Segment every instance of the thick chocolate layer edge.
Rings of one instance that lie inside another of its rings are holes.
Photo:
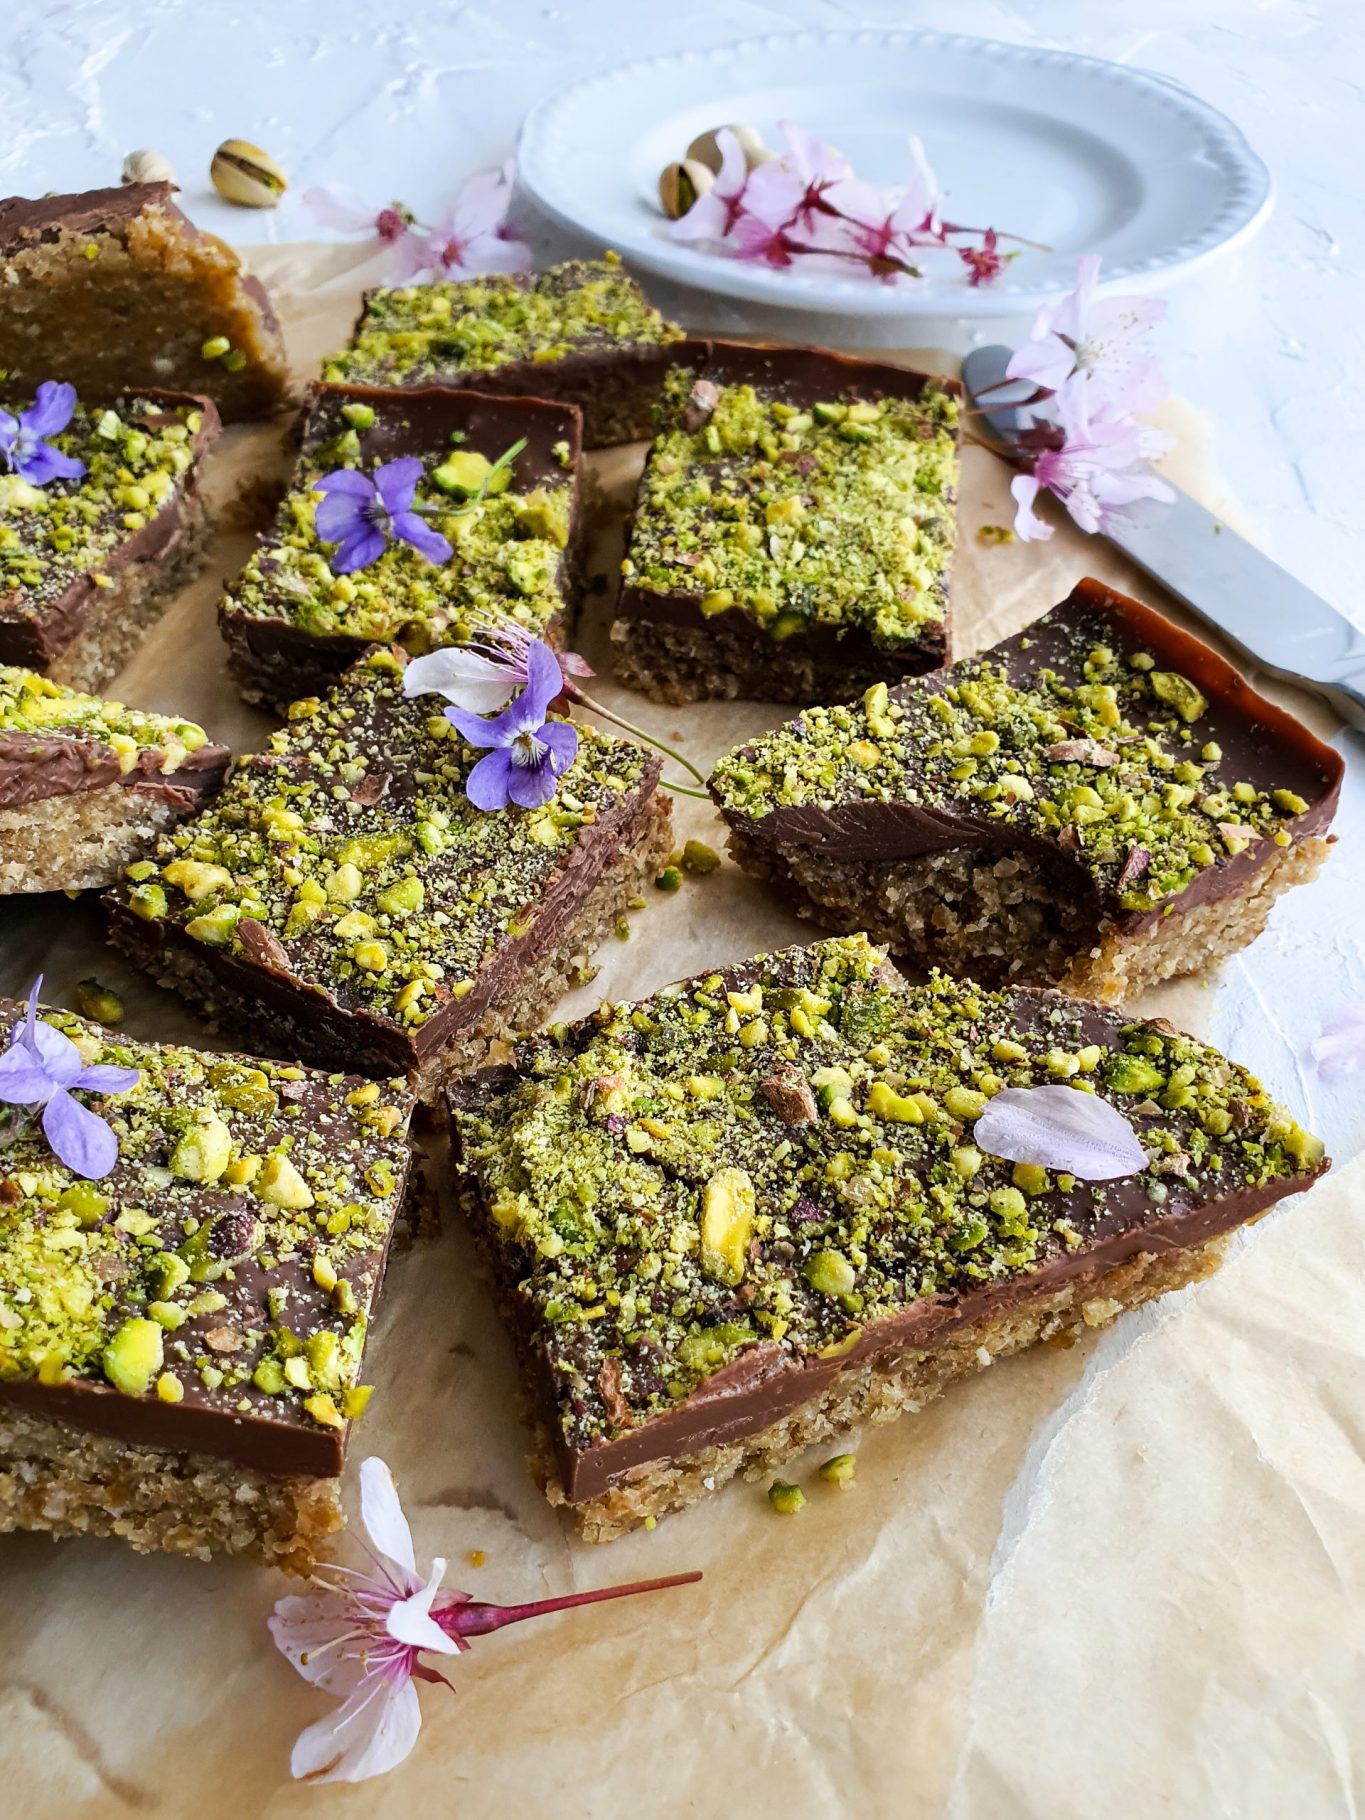
[[[961,847],[1025,851],[1053,866],[1071,889],[1094,903],[1097,922],[1102,916],[1124,934],[1137,935],[1156,925],[1166,914],[1165,903],[1145,911],[1124,910],[1116,901],[1100,901],[1089,875],[1058,846],[1008,822],[909,803],[863,801],[826,808],[810,805],[778,806],[758,818],[721,807],[726,824],[759,849],[819,849],[829,858],[861,863],[905,859]],[[1216,710],[1238,719],[1248,740],[1268,736],[1300,770],[1295,780],[1301,787],[1319,783],[1306,811],[1283,822],[1295,841],[1326,832],[1334,818],[1344,775],[1344,760],[1291,714],[1259,694],[1228,661],[1202,641],[1155,610],[1086,578],[1053,613],[1071,607],[1108,616],[1135,642],[1160,654],[1165,663],[1194,681]],[[1237,895],[1279,849],[1262,840],[1202,871],[1173,902],[1177,912]],[[1025,656],[1019,643],[1044,624],[1046,617],[981,656],[1003,658],[1007,666]],[[1220,725],[1220,739],[1231,756],[1237,756],[1227,728]]]

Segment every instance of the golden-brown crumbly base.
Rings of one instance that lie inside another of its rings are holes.
[[[103,888],[121,879],[125,865],[136,859],[155,836],[178,820],[182,812],[145,794],[113,783],[98,788],[43,800],[17,808],[0,809],[0,895]]]
[[[55,1538],[85,1535],[118,1537],[140,1552],[161,1551],[207,1559],[216,1554],[240,1555],[294,1574],[307,1575],[316,1565],[320,1544],[344,1526],[337,1480],[269,1477],[206,1455],[172,1453],[91,1434],[0,1402],[0,1533],[18,1530],[46,1532]]]
[[[1096,929],[1093,914],[1060,875],[1049,875],[1028,855],[978,848],[958,848],[909,859],[882,862],[833,860],[816,849],[779,850],[734,829],[728,847],[742,869],[774,884],[804,917],[841,932],[863,932],[920,968],[936,966],[992,984],[1054,985],[1076,996],[1114,1006],[1160,980],[1209,970],[1259,936],[1278,895],[1316,875],[1333,844],[1322,836],[1307,836],[1271,855],[1234,896],[1177,910],[1137,933],[1123,933],[1107,923]]]
[[[589,959],[625,914],[629,899],[660,870],[672,845],[671,804],[662,790],[651,799],[648,819],[636,843],[622,852],[589,893],[560,944],[519,970],[516,988],[506,1003],[488,1009],[479,1022],[419,1068],[413,1083],[424,1102],[436,1104],[447,1081],[481,1066],[494,1039],[536,1024],[570,988],[589,976]],[[319,1050],[317,1032],[302,1021],[270,1010],[259,1001],[246,1002],[221,980],[210,963],[178,946],[152,952],[127,937],[117,922],[110,929],[113,943],[151,973],[158,983],[199,1008],[216,1031],[220,1020],[261,1051],[316,1065],[343,1065],[357,1071],[387,1074],[393,1069],[364,1052],[364,1033],[359,1031],[343,1056]]]
[[[701,1499],[739,1473],[753,1481],[778,1468],[812,1444],[826,1443],[853,1425],[887,1422],[917,1411],[952,1385],[1003,1358],[1040,1342],[1066,1348],[1090,1329],[1107,1325],[1117,1314],[1209,1276],[1218,1267],[1229,1240],[1226,1235],[1189,1249],[1139,1257],[1087,1283],[1069,1286],[1027,1305],[989,1315],[959,1330],[931,1350],[904,1352],[859,1365],[841,1374],[820,1397],[754,1436],[704,1449],[681,1459],[643,1465],[601,1496],[567,1508],[587,1541],[604,1544]],[[568,1503],[545,1455],[532,1463],[551,1504]]]
[[[1323,836],[1307,836],[1274,853],[1272,858],[1247,880],[1240,894],[1178,911],[1136,936],[1107,932],[1093,952],[1077,957],[1059,982],[1062,989],[1076,996],[1115,1006],[1161,980],[1207,971],[1251,943],[1262,933],[1275,902],[1282,893],[1315,877],[1335,844]]]
[[[814,655],[799,636],[778,643],[726,626],[722,616],[699,627],[672,625],[629,615],[616,618],[610,631],[616,680],[658,702],[676,706],[702,700],[769,700],[807,705],[817,702],[831,704],[857,699],[877,681],[894,683],[944,662],[943,648],[878,652],[863,640],[849,641],[847,653]]]
[[[205,566],[210,529],[206,508],[198,494],[186,493],[181,500],[182,526],[178,541],[170,552],[144,561],[130,562],[112,572],[113,587],[96,591],[84,629],[44,671],[59,684],[98,694],[130,660],[148,630],[168,609],[175,594]]]
[[[77,234],[67,228],[10,256],[0,288],[0,340],[10,381],[23,391],[54,375],[75,384],[81,398],[96,400],[148,386],[208,395],[227,422],[270,415],[285,402],[290,382],[280,329],[245,287],[240,262],[228,246],[210,234],[193,235],[170,215],[150,210],[131,222],[124,233]],[[247,360],[237,373],[202,355],[204,342],[222,336]],[[91,244],[99,248],[96,258],[86,255]]]

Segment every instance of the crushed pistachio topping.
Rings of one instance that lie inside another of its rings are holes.
[[[226,595],[223,611],[286,623],[308,634],[398,643],[415,654],[468,639],[489,616],[509,618],[536,635],[565,610],[559,583],[572,530],[574,491],[571,473],[528,483],[526,456],[499,467],[500,448],[485,453],[465,445],[465,431],[450,431],[439,445],[405,418],[401,399],[377,414],[374,406],[325,395],[310,413],[299,464],[276,521]],[[316,481],[344,467],[368,473],[384,462],[415,456],[424,463],[424,476],[415,491],[414,510],[429,510],[424,522],[453,545],[451,561],[433,565],[406,541],[390,538],[382,555],[360,571],[336,576],[330,564],[335,549],[316,534]]]
[[[751,819],[798,804],[828,808],[862,802],[904,803],[962,813],[1054,843],[1089,873],[1101,895],[1139,913],[1179,894],[1200,874],[1261,843],[1291,844],[1290,821],[1310,806],[1300,794],[1245,775],[1250,761],[1260,775],[1276,759],[1225,750],[1213,736],[1211,704],[1191,679],[1160,667],[1151,651],[1117,649],[1112,621],[1089,614],[1074,628],[1066,657],[1028,662],[1028,637],[1008,664],[986,656],[892,689],[875,684],[858,704],[811,710],[720,760],[710,783],[723,812]]]
[[[133,1042],[62,1011],[49,1011],[44,1020],[75,1042],[86,1062],[137,1068],[141,1081],[131,1092],[94,1103],[119,1137],[119,1160],[110,1176],[90,1182],[67,1171],[22,1111],[10,1111],[0,1130],[0,1381],[103,1380],[127,1394],[326,1426],[341,1426],[364,1406],[367,1391],[357,1383],[370,1311],[407,1171],[406,1131],[413,1102],[402,1081],[366,1082],[269,1061]]]
[[[1307,1178],[1323,1151],[1248,1075],[1205,1046],[1164,1026],[1130,1022],[1057,995],[994,992],[938,975],[926,986],[894,991],[881,953],[860,936],[830,940],[689,981],[636,1004],[605,1005],[591,1018],[521,1043],[514,1085],[455,1115],[464,1165],[478,1183],[489,1245],[554,1377],[563,1437],[576,1448],[670,1408],[748,1347],[774,1345],[802,1358],[841,1356],[869,1326],[922,1299],[1028,1276],[1094,1240],[1281,1178]],[[1019,1171],[973,1145],[974,1119],[1000,1088],[1061,1081],[1111,1099],[1133,1122],[1152,1164],[1141,1176],[1100,1184]]]
[[[155,755],[155,769],[165,775],[181,766],[187,753],[197,750],[207,742],[205,730],[191,722],[130,708],[123,704],[67,688],[23,667],[0,666],[0,738],[15,736],[47,739],[65,736],[113,748],[124,774],[138,767],[143,755]]]
[[[942,388],[929,383],[918,398],[861,399],[852,388],[801,408],[751,384],[719,386],[680,366],[666,379],[661,424],[645,471],[623,574],[628,585],[653,593],[697,597],[706,617],[737,610],[779,640],[817,628],[858,629],[882,646],[912,647],[945,617],[946,577],[954,546],[957,400]]]
[[[131,397],[114,408],[76,406],[69,428],[46,439],[52,447],[87,464],[81,479],[58,479],[39,489],[14,473],[0,474],[0,611],[6,619],[33,619],[47,610],[74,581],[88,576],[100,582],[102,567],[131,536],[147,528],[170,503],[193,464],[195,439],[202,427],[202,412],[188,405],[168,410],[161,404]]]
[[[364,314],[350,346],[326,363],[323,376],[328,380],[391,385],[413,385],[524,361],[553,362],[573,354],[636,346],[662,346],[680,339],[684,332],[649,306],[636,284],[620,268],[619,260],[610,255],[602,262],[571,261],[531,275],[488,275],[474,280],[371,291],[367,296]]]
[[[653,769],[642,749],[579,726],[579,753],[550,803],[536,810],[479,811],[465,797],[467,773],[483,754],[464,745],[435,699],[402,696],[402,653],[380,648],[354,665],[328,697],[294,703],[289,724],[272,737],[269,753],[241,762],[224,791],[204,813],[163,834],[153,856],[129,866],[124,898],[133,915],[177,923],[192,941],[271,966],[334,995],[338,1003],[415,1028],[473,990],[479,969],[495,950],[534,931],[550,884],[570,861],[582,831],[631,809],[631,801]]]

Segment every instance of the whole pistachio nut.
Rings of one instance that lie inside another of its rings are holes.
[[[239,206],[261,208],[275,207],[288,186],[284,170],[275,159],[255,145],[240,139],[229,139],[222,143],[213,156],[210,173],[215,188],[224,199]]]
[[[133,151],[123,161],[121,180],[123,184],[139,184],[159,182],[175,183],[177,179],[169,160],[154,150],[144,148]]]
[[[666,215],[671,219],[677,219],[686,214],[698,197],[707,193],[715,183],[715,173],[707,166],[691,158],[668,165],[661,175],[659,185],[660,202]]]
[[[687,161],[696,160],[718,175],[722,164],[722,154],[718,144],[718,134],[723,131],[729,131],[735,135],[745,156],[747,168],[751,170],[770,159],[775,155],[767,149],[757,129],[744,124],[730,123],[710,130],[696,137],[688,147],[685,156]]]

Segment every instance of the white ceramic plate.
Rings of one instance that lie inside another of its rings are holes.
[[[635,62],[578,82],[535,107],[523,125],[518,152],[519,180],[542,209],[566,227],[669,279],[751,301],[865,316],[897,314],[980,316],[1018,315],[1069,287],[1078,252],[1099,252],[1106,281],[1145,290],[1250,236],[1270,211],[1269,173],[1230,120],[1166,79],[1103,60],[920,30],[798,32]],[[949,261],[922,280],[887,285],[857,278],[797,275],[698,251],[670,240],[655,197],[659,172],[700,132],[731,119],[754,124],[772,144],[778,119],[790,118],[841,148],[859,175],[889,185],[907,172],[906,135],[919,133],[956,221],[1014,231],[1052,249],[1022,254],[993,285],[971,291]]]

